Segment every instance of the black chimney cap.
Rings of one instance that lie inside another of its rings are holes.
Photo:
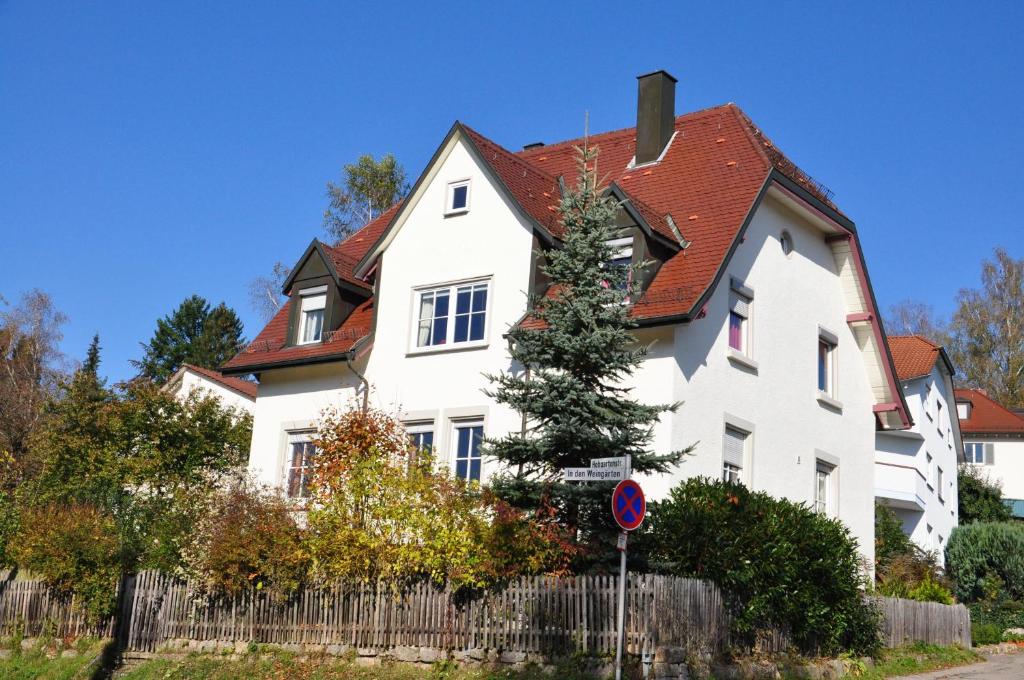
[[[679,82],[676,78],[669,73],[663,69],[660,69],[639,75],[637,77],[638,80],[651,76],[660,74],[668,78],[674,83]]]
[[[528,150],[545,146],[545,142],[539,141],[523,145],[523,151]]]

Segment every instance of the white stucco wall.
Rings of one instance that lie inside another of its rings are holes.
[[[196,390],[201,390],[219,400],[225,407],[253,414],[255,407],[254,401],[239,393],[229,389],[220,384],[185,368],[180,382],[176,387],[175,394],[183,398]]]
[[[910,430],[890,433],[880,432],[876,438],[876,496],[880,502],[891,507],[903,523],[904,531],[922,550],[936,553],[941,561],[946,542],[952,530],[958,523],[957,468],[959,446],[951,379],[938,362],[930,375],[903,383],[904,394],[915,423]],[[931,402],[927,409],[925,403],[929,385],[931,389]],[[941,495],[938,480],[938,470],[942,471]],[[933,458],[929,466],[928,455]]]
[[[265,372],[261,375],[254,414],[252,443],[249,464],[250,472],[257,481],[270,486],[280,486],[285,478],[288,432],[314,430],[325,409],[350,407],[356,397],[359,381],[343,361],[328,363],[279,369]]]
[[[964,443],[980,442],[993,444],[994,461],[993,465],[979,465],[990,479],[997,481],[1002,485],[1003,498],[1020,500],[1024,498],[1024,439],[1014,438],[968,435],[964,434]]]
[[[873,558],[873,482],[874,421],[871,396],[864,363],[848,325],[834,258],[821,232],[769,199],[759,208],[702,318],[676,328],[674,353],[676,365],[672,398],[682,403],[672,422],[672,443],[676,448],[696,444],[694,455],[687,458],[672,479],[652,480],[649,485],[657,497],[679,478],[698,475],[719,478],[722,474],[724,428],[727,421],[753,431],[747,478],[751,488],[807,504],[813,500],[816,459],[838,463],[836,514],[852,531],[869,563]],[[751,316],[751,358],[757,363],[756,372],[729,359],[727,318],[731,277],[736,277],[754,292]],[[820,326],[838,336],[837,395],[842,410],[824,405],[817,400],[817,347]],[[792,235],[795,249],[787,258],[777,240],[784,229]]]

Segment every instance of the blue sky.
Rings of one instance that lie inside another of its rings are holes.
[[[291,263],[320,231],[325,183],[360,154],[393,152],[415,178],[455,119],[463,120],[507,147],[578,136],[587,110],[595,132],[634,124],[637,74],[663,67],[677,77],[677,111],[684,112],[735,100],[795,162],[834,191],[836,201],[858,224],[877,295],[883,307],[910,296],[948,314],[959,288],[977,285],[980,262],[999,244],[1024,257],[1018,206],[1024,192],[1019,160],[1024,154],[1023,3],[711,3],[679,2],[660,9],[653,3],[445,3],[431,9],[418,3],[266,2],[40,2],[0,0],[0,293],[10,301],[32,286],[45,289],[68,316],[63,350],[80,359],[94,331],[101,334],[107,376],[127,378],[157,320],[193,292],[236,308],[251,339],[262,325],[248,303],[247,282],[280,259]]]

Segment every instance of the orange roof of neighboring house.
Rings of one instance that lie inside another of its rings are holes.
[[[888,343],[899,380],[909,380],[929,375],[934,367],[936,362],[943,355],[943,348],[920,335],[909,335],[905,336],[887,336]]]
[[[255,399],[257,392],[257,384],[253,382],[230,376],[226,376],[215,370],[205,368],[190,364],[183,364],[182,368],[193,372],[251,399]]]
[[[969,402],[971,406],[968,419],[960,419],[961,431],[965,434],[1019,434],[1024,435],[1024,418],[998,403],[982,391],[975,389],[956,389],[955,394],[957,402]]]

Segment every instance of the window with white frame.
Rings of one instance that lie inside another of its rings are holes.
[[[943,503],[945,497],[943,483],[944,485],[944,476],[943,471],[941,467],[936,467],[936,483],[938,499]]]
[[[723,445],[723,480],[732,483],[745,483],[745,478],[743,473],[747,451],[749,445],[750,433],[740,429],[727,425],[724,430]]]
[[[823,461],[816,460],[814,498],[813,507],[816,512],[831,516],[835,515],[835,492],[834,488],[835,482],[835,466]]]
[[[461,180],[452,182],[447,185],[445,213],[449,215],[464,213],[468,211],[469,205],[470,179]]]
[[[486,323],[489,283],[485,281],[421,290],[417,292],[416,348],[422,348],[454,345],[481,344],[486,341]]]
[[[956,406],[957,408],[957,415],[960,420],[966,420],[970,418],[971,407],[970,403],[966,402],[957,402]]]
[[[836,398],[836,359],[838,340],[835,335],[820,328],[817,347],[817,388],[820,393],[832,398]]]
[[[310,431],[288,433],[288,452],[286,478],[286,493],[289,498],[309,498],[309,485],[314,469],[316,450],[313,442],[314,432]]]
[[[433,422],[408,423],[405,427],[411,443],[415,451],[432,451],[434,444],[434,427]]]
[[[937,428],[940,434],[944,434],[942,420],[943,406],[941,402],[936,399],[936,420],[935,420]]]
[[[929,488],[934,488],[934,463],[932,455],[926,452],[926,482]]]
[[[616,277],[615,285],[622,290],[628,290],[631,283],[632,275],[631,269],[633,254],[633,237],[625,237],[610,240],[606,243],[612,251],[612,257],[604,264],[609,271],[616,270],[625,270],[625,276]],[[605,287],[608,287],[609,282],[605,281]]]
[[[933,388],[930,383],[926,385],[926,389],[922,404],[922,408],[923,412],[930,420],[934,420],[931,407],[933,399]]]
[[[297,339],[297,344],[308,344],[320,342],[323,336],[323,328],[326,303],[326,286],[320,286],[300,291],[300,315]]]
[[[728,344],[730,349],[748,356],[752,356],[751,345],[751,314],[753,299],[753,291],[734,278],[731,282],[728,327]]]
[[[453,426],[453,456],[455,477],[463,480],[480,482],[481,478],[482,459],[480,449],[483,438],[483,422],[478,420],[470,421],[456,421]]]
[[[988,450],[992,445],[979,442],[964,443],[964,455],[966,463],[977,465],[991,464],[991,457]]]

